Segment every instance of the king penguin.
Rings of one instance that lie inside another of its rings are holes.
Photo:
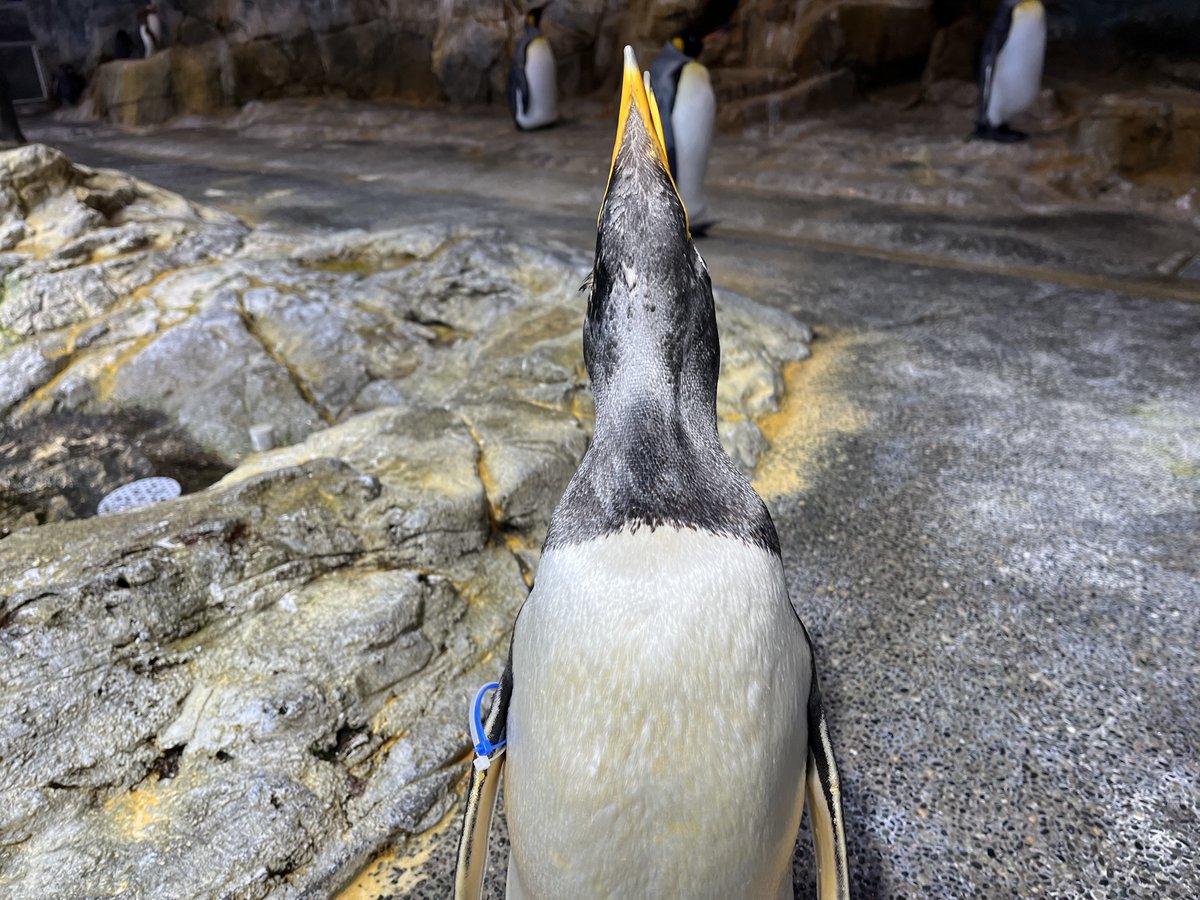
[[[658,109],[631,49],[626,47],[621,106],[608,184],[598,220],[596,252],[583,328],[583,350],[595,400],[594,440],[552,515],[533,589],[517,616],[505,671],[481,732],[459,848],[455,898],[477,900],[481,894],[490,822],[502,770],[510,849],[507,900],[681,897],[690,900],[792,900],[791,861],[806,797],[811,815],[821,900],[849,898],[839,781],[808,635],[789,600],[776,531],[764,504],[719,444],[715,406],[719,347],[711,280],[689,233],[687,215],[670,175]]]
[[[515,48],[510,68],[508,87],[509,106],[516,126],[521,130],[532,130],[554,124],[558,120],[557,103],[556,64],[551,46],[540,30],[540,22],[545,6],[533,7],[527,12],[525,29]]]
[[[651,87],[658,101],[669,166],[690,220],[693,234],[702,235],[711,224],[708,213],[704,182],[714,130],[716,102],[707,68],[696,60],[703,48],[702,40],[693,31],[685,30],[682,34],[665,44],[650,66]]]
[[[1003,0],[984,43],[981,62],[977,121],[974,136],[1002,142],[1013,142],[1026,139],[1028,135],[1007,125],[1009,119],[1029,108],[1037,98],[1040,88],[1046,46],[1046,20],[1044,7],[1040,0]]]

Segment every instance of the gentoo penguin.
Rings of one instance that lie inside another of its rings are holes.
[[[502,769],[510,848],[507,900],[679,897],[691,900],[791,900],[791,862],[806,796],[811,813],[821,900],[849,898],[840,788],[808,636],[788,597],[776,531],[764,504],[718,443],[715,406],[720,351],[709,272],[689,235],[686,213],[669,173],[660,115],[630,47],[626,48],[621,106],[609,179],[601,211],[582,341],[597,410],[593,442],[553,514],[532,591],[517,617],[505,670],[484,723],[478,723],[482,693],[474,705],[476,755],[460,847],[455,897],[480,898],[491,814]]]
[[[981,64],[977,121],[974,136],[1002,142],[1013,142],[1026,139],[1028,135],[1008,126],[1009,119],[1029,108],[1038,97],[1044,60],[1046,39],[1045,11],[1041,0],[1003,0],[984,43]]]
[[[526,15],[525,29],[515,48],[510,68],[508,87],[509,106],[516,126],[521,130],[532,130],[554,124],[558,120],[557,99],[556,66],[553,52],[548,41],[540,32],[540,21],[545,5],[530,9]]]
[[[143,8],[139,13],[140,26],[139,31],[144,45],[146,58],[164,47],[161,21],[158,15],[157,8],[153,3]]]
[[[714,129],[716,103],[707,68],[695,60],[704,46],[699,36],[686,29],[682,35],[665,44],[650,66],[651,87],[658,101],[670,169],[689,217],[693,234],[700,235],[711,225],[704,188],[704,181]]]

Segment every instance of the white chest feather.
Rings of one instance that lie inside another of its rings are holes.
[[[539,37],[531,41],[527,49],[525,64],[525,74],[529,92],[528,106],[525,112],[517,111],[517,120],[522,128],[532,128],[550,124],[557,120],[557,101],[556,66],[553,52],[549,43],[544,37]]]
[[[715,116],[715,97],[706,67],[690,61],[682,68],[671,114],[671,125],[675,143],[676,167],[676,183],[691,222],[699,224],[707,221],[707,202],[704,190],[704,182],[713,135]]]
[[[791,896],[790,861],[802,809],[807,740],[806,712],[811,666],[808,645],[789,602],[778,558],[759,548],[704,532],[663,527],[616,534],[593,542],[548,550],[540,563],[535,589],[517,621],[513,647],[513,693],[508,719],[506,805],[512,849],[509,877],[509,898],[678,897],[708,898]]]
[[[1007,40],[996,58],[987,109],[988,121],[995,126],[1002,124],[1030,107],[1036,101],[1040,88],[1046,41],[1046,28],[1044,11],[1040,3],[1024,3],[1014,9],[1013,18]]]

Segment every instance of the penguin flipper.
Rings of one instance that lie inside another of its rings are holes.
[[[844,843],[837,829],[839,809],[836,802],[831,803],[828,788],[821,780],[819,764],[814,753],[810,751],[808,756],[806,786],[806,797],[817,869],[817,895],[820,900],[848,900],[850,895],[847,874],[847,863]]]
[[[805,789],[817,870],[818,900],[850,900],[850,891],[840,781],[816,676],[814,657],[808,712],[809,743]]]
[[[517,66],[515,59],[510,75],[508,90],[508,97],[510,110],[515,121],[518,112],[523,115],[528,111],[529,92],[528,83],[524,71],[523,65]]]
[[[502,753],[493,757],[490,765],[484,769],[472,769],[465,805],[463,825],[459,846],[453,900],[481,900],[487,865],[489,839],[506,756]],[[511,665],[505,669],[500,682],[500,687],[492,703],[484,729],[487,739],[495,744],[504,739],[508,706],[512,691]]]
[[[508,81],[508,98],[510,110],[515,122],[519,111],[523,116],[528,113],[530,91],[525,71],[526,61],[529,45],[538,34],[536,30],[527,28],[514,50]]]
[[[987,126],[987,111],[993,87],[993,78],[997,60],[1006,43],[1012,24],[1012,12],[1002,4],[992,25],[985,38],[981,53],[979,86],[977,104],[977,123]]]

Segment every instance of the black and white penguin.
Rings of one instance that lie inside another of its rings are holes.
[[[510,68],[508,87],[509,106],[516,126],[521,130],[532,130],[554,124],[558,120],[556,62],[549,42],[540,32],[540,22],[545,5],[532,8],[527,12],[525,28],[515,48]]]
[[[1044,61],[1046,40],[1046,15],[1041,0],[1003,0],[984,43],[981,64],[977,121],[973,136],[1003,142],[1013,142],[1026,139],[1029,135],[1008,126],[1008,120],[1032,106],[1039,93]]]
[[[696,60],[703,48],[702,39],[692,31],[686,29],[683,34],[666,43],[650,65],[650,81],[659,106],[670,169],[688,214],[694,234],[702,234],[711,223],[708,213],[704,182],[714,130],[716,102],[707,68]]]
[[[145,57],[149,57],[164,47],[162,25],[158,14],[156,5],[150,4],[143,8],[139,13],[140,26],[139,31],[145,50]]]
[[[812,818],[821,900],[849,897],[839,782],[808,635],[788,598],[778,539],[765,505],[719,444],[716,416],[719,346],[711,281],[688,231],[687,216],[668,170],[661,118],[631,49],[626,47],[622,99],[609,180],[601,211],[582,341],[597,410],[593,442],[552,516],[533,588],[515,623],[507,667],[485,724],[473,728],[477,754],[467,802],[455,897],[479,900],[490,821],[501,769],[511,850],[507,878],[508,900],[670,897],[792,899],[791,861],[806,797]]]

